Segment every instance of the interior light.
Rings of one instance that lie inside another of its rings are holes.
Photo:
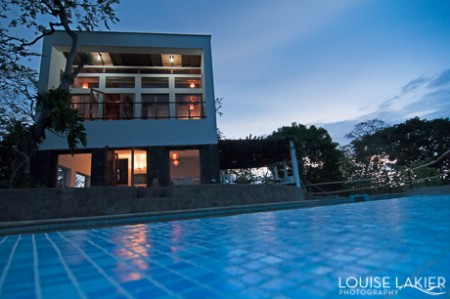
[[[172,64],[173,63],[175,59],[174,55],[169,55],[169,60]]]
[[[190,104],[190,109],[191,111],[195,109],[195,106],[192,104]]]
[[[189,88],[195,88],[196,87],[194,82],[191,82],[189,86],[191,87]]]
[[[97,60],[100,61],[102,60],[101,54],[99,52],[97,55]]]
[[[89,86],[88,82],[82,82],[81,86],[83,90],[84,89],[88,89],[89,87]]]
[[[175,161],[176,160],[178,160],[179,156],[177,153],[172,153],[171,155],[171,159]]]
[[[175,160],[173,161],[172,162],[172,163],[174,167],[178,167],[180,163],[179,160]]]

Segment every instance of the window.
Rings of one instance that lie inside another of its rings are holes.
[[[134,88],[135,86],[135,78],[133,77],[106,77],[106,88]]]
[[[141,83],[141,87],[144,88],[169,88],[169,78],[167,77],[142,77]]]
[[[138,149],[121,149],[119,150],[114,150],[114,161],[112,161],[113,165],[113,176],[114,178],[112,184],[116,186],[132,186],[147,187],[147,151]]]
[[[94,119],[99,118],[99,106],[98,102],[97,97],[93,92],[92,94],[86,95],[72,95],[71,102],[71,107],[76,110],[77,110],[78,116],[79,116],[84,119]]]
[[[62,154],[58,155],[57,178],[57,186],[63,186],[80,188],[85,187],[89,187],[90,185],[91,166],[92,156],[90,153],[85,153],[83,154]]]
[[[104,119],[118,120],[119,119],[132,119],[134,116],[134,94],[105,94],[104,97],[104,104],[103,102],[104,107],[103,111],[104,115]]]
[[[82,188],[89,187],[90,185],[90,177],[84,174],[80,173],[77,172],[75,175],[75,188]]]
[[[58,165],[57,170],[57,187],[70,187],[71,172],[68,168]]]
[[[142,94],[141,98],[142,100],[142,119],[152,119],[169,118],[170,114],[169,109],[169,94]]]
[[[178,88],[201,88],[201,78],[175,78],[175,87]]]
[[[177,119],[199,119],[204,117],[204,109],[202,100],[202,96],[197,94],[189,95],[182,95],[178,94],[176,97],[176,111]]]
[[[198,149],[191,149],[189,150],[172,150],[169,152],[170,166],[170,175],[171,183],[175,185],[183,185],[200,184],[200,153]]]

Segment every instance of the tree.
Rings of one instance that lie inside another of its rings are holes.
[[[299,165],[302,178],[311,183],[317,183],[337,181],[343,179],[339,165],[342,154],[337,148],[338,144],[333,141],[326,129],[314,126],[306,127],[305,125],[293,123],[290,127],[285,126],[278,129],[269,137],[276,139],[288,139],[294,142],[297,152],[297,156],[299,160]],[[323,189],[333,190],[339,187],[338,183],[323,187]]]
[[[222,108],[223,102],[223,98],[216,98],[215,101],[215,105],[216,115],[220,117],[221,116],[223,115]],[[223,132],[217,126],[217,135],[219,140],[224,140],[225,138],[225,136]]]
[[[24,86],[15,78],[21,78],[21,74],[31,72],[30,68],[24,66],[23,60],[38,54],[32,52],[31,47],[44,37],[51,34],[60,28],[68,34],[72,42],[70,50],[67,56],[66,64],[61,76],[60,85],[56,88],[42,92],[34,96],[28,94],[27,99],[35,98],[37,115],[31,123],[23,124],[21,136],[11,132],[13,136],[20,137],[17,143],[12,145],[13,153],[10,182],[11,186],[20,185],[30,172],[30,162],[39,146],[44,139],[46,130],[50,130],[67,136],[68,145],[71,150],[75,149],[78,145],[86,146],[86,136],[82,120],[77,115],[76,111],[70,107],[70,87],[78,73],[91,58],[88,54],[82,55],[81,63],[73,70],[73,63],[78,51],[78,32],[95,30],[101,23],[109,30],[109,24],[118,21],[112,5],[118,4],[120,0],[11,0],[1,2],[1,10],[0,17],[2,24],[0,30],[1,40],[0,67],[2,71],[2,76],[0,86],[11,86],[11,82],[15,82],[20,86]],[[17,29],[28,29],[34,36],[30,39],[22,38]],[[51,19],[46,25],[40,23],[40,19]],[[10,110],[11,106],[2,103],[4,110]],[[17,18],[9,17],[18,14]]]
[[[351,132],[345,135],[345,137],[352,140],[353,141],[357,141],[362,139],[367,136],[372,135],[378,131],[386,127],[386,123],[383,121],[375,118],[375,119],[370,120],[358,123]]]
[[[344,137],[351,139],[350,146],[351,144],[350,150],[346,152],[347,157],[353,162],[352,169],[348,172],[350,176],[346,180],[357,180],[374,179],[379,178],[379,175],[385,168],[386,163],[389,163],[387,156],[384,151],[384,141],[380,135],[375,134],[386,128],[385,122],[378,119],[370,120],[358,123],[351,132]],[[370,180],[368,185],[371,184]]]
[[[391,159],[395,159],[398,165],[404,168],[409,181],[419,177],[434,177],[441,173],[441,179],[448,180],[448,175],[450,163],[450,157],[446,154],[450,149],[450,122],[448,118],[441,118],[428,121],[415,117],[404,122],[385,129],[379,133],[385,141],[385,148]]]
[[[449,160],[445,153],[449,151],[450,145],[450,123],[449,119],[422,120],[417,117],[408,120],[403,123],[390,126],[381,125],[367,126],[367,122],[356,125],[355,130],[346,136],[354,138],[351,143],[352,150],[346,155],[351,156],[353,164],[352,174],[347,180],[370,179],[365,185],[372,186],[372,182],[378,182],[385,186],[394,187],[399,187],[409,184],[412,188],[414,179],[429,177],[436,177],[448,178]],[[374,120],[379,124],[383,124],[377,120]]]

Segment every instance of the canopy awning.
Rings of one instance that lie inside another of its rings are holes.
[[[289,140],[274,140],[264,139],[262,140],[220,140],[219,143],[220,167],[221,170],[232,169],[257,168],[267,166],[281,161],[290,160],[289,144]]]

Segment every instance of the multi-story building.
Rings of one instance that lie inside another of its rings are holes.
[[[79,149],[73,156],[69,152],[66,138],[49,131],[34,163],[34,169],[38,169],[40,182],[50,186],[142,186],[180,184],[193,184],[218,182],[219,172],[218,147],[210,36],[206,35],[162,34],[109,32],[85,32],[79,34],[79,53],[73,64],[79,63],[81,53],[89,53],[92,58],[90,64],[86,64],[76,78],[71,88],[72,104],[84,121],[88,142],[87,147]],[[39,83],[39,89],[43,91],[59,85],[61,72],[64,68],[71,40],[63,31],[44,37]]]

